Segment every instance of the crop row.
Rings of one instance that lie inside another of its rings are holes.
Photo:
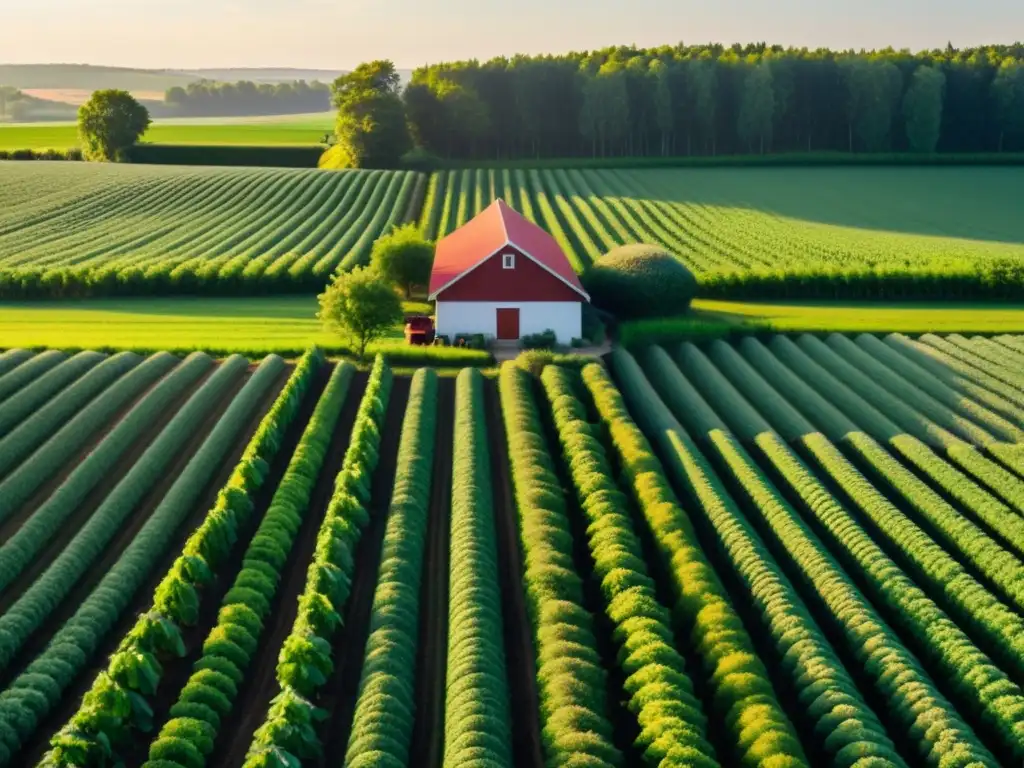
[[[659,244],[682,260],[700,279],[703,296],[735,298],[936,297],[1017,296],[1024,282],[1019,250],[1010,246],[818,225],[751,207],[738,183],[734,192],[727,183],[712,186],[707,202],[698,202],[699,190],[708,180],[684,171],[546,169],[542,170],[446,170],[434,174],[420,219],[422,229],[431,237],[446,235],[498,196],[552,233],[579,272],[615,246],[631,243]]]
[[[855,575],[892,626],[902,629],[920,658],[931,665],[952,688],[952,696],[962,708],[993,730],[993,737],[1005,753],[1020,756],[1023,743],[1017,734],[1022,700],[1019,688],[983,654],[958,626],[875,543],[857,521],[697,349],[688,348],[679,361],[690,379],[675,370],[667,356],[661,356],[662,370],[674,385],[661,390],[673,405],[673,412],[709,439],[710,447],[750,500],[751,506],[818,594],[822,595],[836,622],[852,630],[852,616],[861,617],[858,633],[871,622],[884,627],[883,619],[858,594],[854,581],[827,554],[827,549],[763,475],[717,414],[755,435],[754,444],[765,461],[802,502],[801,507],[814,520],[851,575]],[[1000,627],[989,627],[994,639],[1021,627],[1021,621],[1004,608],[996,613]],[[908,667],[913,663],[893,635],[887,643]],[[945,751],[926,741],[920,745],[920,753]],[[889,700],[897,703],[905,694],[886,692]],[[1014,657],[1016,650],[1003,641],[1006,656]],[[923,670],[918,672],[918,682],[928,682]],[[955,727],[963,725],[954,717],[946,721]],[[952,705],[946,703],[946,718],[953,715]],[[718,411],[713,411],[702,395],[711,399]],[[977,584],[974,597],[985,591]],[[914,724],[908,717],[902,727]],[[997,603],[988,595],[990,607]]]
[[[809,386],[821,393],[852,422],[863,427],[866,433],[891,449],[952,498],[960,505],[999,533],[1018,555],[1024,554],[1024,520],[998,498],[946,461],[915,436],[904,432],[873,406],[853,391],[840,379],[809,356],[802,347],[784,337],[776,336],[769,345],[774,355]]]
[[[443,765],[447,768],[465,765],[470,761],[508,767],[512,765],[511,723],[502,618],[502,597],[499,588],[497,550],[482,374],[477,369],[465,369],[457,376],[456,389],[451,502],[448,642]]]
[[[223,412],[212,429],[141,528],[99,582],[49,642],[0,695],[0,765],[10,765],[16,753],[46,715],[58,704],[65,689],[88,664],[89,659],[126,609],[158,563],[233,442],[284,367],[283,359],[271,356],[264,361]],[[68,574],[82,573],[82,559],[90,559],[105,531],[85,526],[34,587],[42,585],[48,592],[66,595]],[[44,604],[29,605],[29,592],[20,599],[27,615],[31,606],[37,610],[27,620],[36,621],[50,609]],[[224,362],[229,378],[234,378],[229,368],[248,365],[245,360]],[[9,655],[16,644],[5,646]],[[119,501],[128,504],[127,492]],[[188,425],[194,433],[194,421]],[[99,509],[93,519],[99,519]]]
[[[21,362],[15,367],[0,376],[0,403],[31,382],[67,359],[65,354],[57,350],[47,350]]]
[[[563,455],[587,524],[588,543],[594,565],[594,578],[600,584],[604,610],[613,625],[613,636],[618,649],[618,661],[626,678],[624,687],[629,709],[642,730],[634,746],[649,765],[659,765],[664,761],[710,767],[719,764],[708,738],[708,723],[681,656],[674,646],[671,611],[659,602],[654,582],[644,565],[643,550],[630,518],[628,499],[617,486],[609,460],[573,387],[569,372],[549,365],[543,372],[542,380]],[[587,679],[586,669],[569,663],[567,672]],[[603,682],[603,676],[590,674],[591,686]],[[589,662],[597,664],[596,652],[590,651]],[[606,760],[614,755],[605,750],[599,757]]]
[[[217,402],[247,367],[247,361],[239,356],[225,361],[177,413],[107,496],[76,535],[50,565],[0,618],[0,668],[7,667],[28,638],[44,622],[104,551],[125,520],[135,511],[144,497],[156,484],[195,432],[196,426],[208,416]],[[33,529],[29,535],[22,537],[17,548],[11,548],[10,555],[17,557],[30,557],[40,550],[48,537],[37,537],[37,530]],[[52,533],[52,525],[45,532]]]
[[[1019,608],[1024,606],[1024,572],[1019,557],[1000,546],[977,523],[959,512],[869,436],[863,433],[816,391],[787,369],[758,341],[751,339],[741,342],[742,357],[725,344],[714,344],[713,355],[716,363],[751,400],[764,405],[761,411],[787,440],[803,445],[810,456],[823,467],[841,468],[838,479],[852,499],[864,500],[859,506],[894,545],[906,551],[912,562],[922,557],[931,562],[920,564],[957,603],[960,595],[982,611],[987,599],[978,604],[970,595],[971,581],[953,577],[963,569],[952,564],[957,558],[971,564],[1008,601]],[[949,559],[923,540],[913,521],[878,492],[872,492],[834,449],[841,444],[873,476],[881,479],[895,499],[900,499],[928,525],[928,531],[957,556]],[[791,403],[797,403],[807,419],[795,410]],[[997,647],[1012,639],[995,642]]]
[[[601,368],[593,367],[584,371],[602,418],[611,428],[617,452],[639,490],[652,484],[644,476],[662,477],[661,466],[650,445],[626,411],[626,400],[645,431],[654,436],[677,483],[686,490],[697,518],[691,522],[682,512],[662,478],[662,496],[673,500],[674,516],[655,515],[656,507],[648,503],[646,515],[655,538],[674,564],[678,556],[672,554],[672,544],[684,530],[695,542],[695,522],[716,538],[716,543],[745,590],[736,600],[750,601],[778,664],[776,680],[781,689],[801,704],[797,711],[814,753],[824,753],[839,764],[851,764],[862,758],[880,758],[897,765],[901,763],[888,736],[790,583],[746,518],[736,506],[689,435],[672,418],[634,360],[625,352],[613,358],[613,367],[622,387],[621,395]],[[734,696],[750,695],[752,679],[733,678]],[[754,689],[764,696],[773,695],[773,688],[762,671],[760,684]],[[721,660],[728,670],[744,654],[753,655],[749,647]],[[802,763],[806,758],[791,747],[789,760]],[[734,744],[741,750],[746,743],[741,734],[734,735]],[[681,572],[676,577],[684,589],[693,590]],[[789,724],[776,715],[777,728]],[[743,757],[756,759],[757,753]]]
[[[912,387],[902,388],[894,387],[890,379],[876,372],[871,376],[841,357],[827,345],[812,336],[804,335],[798,339],[797,344],[805,354],[843,383],[857,397],[871,404],[883,418],[875,420],[879,426],[872,431],[875,436],[889,436],[899,434],[901,430],[945,455],[993,493],[1001,497],[1019,511],[1024,513],[1024,481],[1013,472],[991,461],[969,444],[950,432],[945,425],[937,424],[919,411],[920,403],[927,403],[926,396]],[[944,419],[947,424],[972,435],[973,439],[988,444],[995,442],[990,436],[983,439],[984,431],[972,423],[950,417]],[[939,408],[942,416],[947,416],[943,409]],[[900,391],[908,399],[901,399]],[[895,424],[898,428],[893,430],[890,424]]]
[[[535,648],[540,707],[540,722],[546,761],[553,766],[568,763],[575,754],[591,757],[590,765],[622,765],[622,755],[615,746],[606,712],[608,704],[607,677],[598,651],[590,614],[584,605],[583,584],[573,561],[572,537],[564,494],[546,443],[529,375],[516,365],[507,362],[500,372],[500,392],[519,522],[519,533],[524,563],[523,578]]]
[[[216,624],[206,636],[201,655],[155,739],[149,746],[149,764],[178,765],[188,768],[205,765],[213,749],[222,721],[234,707],[239,685],[248,672],[281,578],[327,454],[333,431],[345,401],[353,372],[352,365],[340,364],[333,371],[265,514],[245,551],[241,569],[221,602]]]
[[[360,681],[344,764],[350,768],[370,768],[383,764],[407,766],[414,727],[417,647],[419,626],[421,586],[431,493],[436,426],[437,376],[433,371],[421,369],[414,375],[403,422],[397,462],[397,470],[390,504]]]
[[[245,761],[247,767],[280,765],[281,760],[292,763],[317,756],[322,751],[314,726],[319,713],[311,700],[327,681],[333,669],[332,640],[342,621],[342,613],[350,594],[355,554],[363,530],[368,523],[372,476],[378,462],[382,427],[391,392],[392,374],[384,359],[378,355],[369,377],[353,427],[350,441],[318,534],[314,556],[307,570],[307,577],[294,624],[280,651],[276,672],[281,691],[273,701],[261,726],[256,730]]]
[[[136,366],[82,407],[75,397],[68,403],[61,395],[43,407],[0,440],[0,476],[13,469],[0,484],[0,520],[4,520],[77,452],[81,449],[100,427],[109,423],[127,403],[151,386],[180,361],[168,353],[158,353]],[[65,406],[76,409],[73,416],[64,412]],[[100,450],[102,443],[93,450]]]
[[[313,348],[300,359],[294,371],[257,428],[242,455],[205,518],[187,540],[180,555],[157,586],[152,607],[138,618],[83,698],[79,708],[66,725],[51,738],[44,765],[65,767],[100,767],[116,760],[119,749],[130,737],[132,730],[149,730],[152,726],[152,700],[164,672],[160,661],[181,656],[186,652],[180,635],[184,628],[195,624],[203,594],[237,543],[239,534],[253,513],[253,495],[263,486],[271,463],[279,452],[284,435],[297,415],[302,401],[323,360],[319,351]]]
[[[43,197],[47,204],[0,214],[0,297],[202,292],[228,295],[241,293],[290,292],[319,288],[337,267],[347,269],[368,259],[373,240],[393,225],[403,222],[422,175],[404,171],[351,171],[331,173],[277,169],[177,169],[151,167],[124,172],[119,169],[94,171],[109,183],[95,188],[60,187],[60,173],[50,180],[58,186]]]
[[[213,360],[203,353],[194,353],[154,386],[79,464],[56,489],[0,548],[0,591],[6,589],[48,544],[93,489],[97,487],[160,415],[168,410],[177,399],[214,365]],[[61,443],[47,447],[6,479],[0,487],[7,492],[0,503],[0,520],[9,517],[65,460],[67,451]],[[177,432],[171,433],[179,440],[185,440],[193,425],[188,414],[178,420]],[[144,494],[149,486],[134,487],[122,480],[123,494]],[[155,452],[149,454],[154,462],[171,459],[174,455]],[[200,396],[193,409],[201,409],[208,402]],[[150,478],[162,469],[155,463]],[[145,470],[140,468],[133,477],[139,477]],[[236,368],[242,362],[236,361],[232,367]]]

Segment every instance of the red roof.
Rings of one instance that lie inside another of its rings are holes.
[[[513,246],[589,300],[567,257],[553,237],[542,228],[528,220],[505,203],[503,199],[498,199],[462,227],[452,232],[438,242],[428,291],[432,299],[438,291],[450,286],[467,273],[508,245]]]

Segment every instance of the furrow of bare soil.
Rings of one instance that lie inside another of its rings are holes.
[[[202,591],[198,622],[194,626],[185,628],[182,633],[186,652],[183,657],[162,660],[164,673],[152,705],[155,728],[168,719],[168,713],[192,672],[194,664],[202,654],[202,645],[216,621],[223,597],[230,588],[241,567],[245,552],[276,491],[320,396],[330,376],[331,367],[325,364],[311,381],[299,410],[285,434],[278,452],[273,461],[263,485],[253,498],[254,510],[246,526],[242,529],[228,559],[214,575],[214,582]],[[140,765],[146,760],[148,749],[154,733],[132,733],[137,737],[119,751],[126,765]],[[272,403],[292,372],[291,366],[265,408],[260,410],[260,420]],[[195,527],[187,528],[186,538]],[[174,554],[181,552],[179,546]]]
[[[65,521],[54,538],[38,555],[19,577],[13,581],[0,598],[0,615],[6,612],[51,564],[74,538],[111,492],[131,469],[139,458],[157,438],[178,411],[217,369],[213,368],[180,394],[137,439],[123,451],[121,457]],[[190,442],[169,470],[164,476],[164,481],[180,472],[198,443]],[[158,484],[140,503],[138,512],[131,518],[153,511],[152,494],[160,489]],[[233,389],[224,395],[224,402],[229,402],[237,391]],[[202,436],[209,432],[215,422],[208,419]],[[94,575],[98,572],[94,567],[89,574]]]
[[[89,454],[94,450],[134,407],[169,375],[173,372],[173,368],[129,401],[104,425],[94,433],[92,437],[64,465],[31,496],[24,502],[19,510],[7,520],[0,524],[0,542],[8,541],[31,516],[60,486]],[[186,400],[180,399],[167,408],[166,422]],[[184,394],[183,398],[189,397],[202,382],[201,380]],[[148,434],[149,440],[155,439],[155,434]],[[24,461],[31,461],[32,453]],[[139,443],[147,438],[142,436]],[[133,454],[138,452],[133,448]],[[212,371],[207,376],[212,375]]]
[[[239,688],[236,706],[222,722],[215,748],[207,764],[213,766],[242,765],[255,731],[262,724],[272,699],[279,691],[276,669],[279,652],[293,626],[298,610],[298,600],[304,590],[308,566],[315,550],[317,537],[333,492],[335,480],[343,462],[367,379],[367,374],[357,373],[353,378],[341,413],[335,426],[328,452],[311,495],[309,507],[304,517],[276,594],[257,650],[251,661],[249,673]]]
[[[370,520],[356,552],[352,588],[342,627],[336,636],[333,649],[334,670],[317,703],[329,713],[319,731],[320,741],[324,747],[323,756],[316,764],[325,765],[341,762],[346,750],[357,697],[377,580],[383,540],[394,482],[402,423],[410,390],[411,378],[397,376],[393,382],[382,434],[379,461],[371,481]]]
[[[186,519],[176,532],[166,551],[154,566],[149,578],[137,591],[131,603],[112,628],[93,656],[91,664],[80,673],[75,683],[65,691],[60,705],[42,720],[33,738],[27,742],[22,751],[25,765],[36,765],[47,749],[50,737],[65,724],[78,708],[84,694],[88,691],[97,675],[106,667],[108,657],[115,651],[122,638],[134,625],[139,614],[151,606],[154,591],[192,533],[204,519],[222,486],[226,483],[254,433],[291,373],[290,364],[279,380],[268,392],[224,458],[220,467],[206,487]],[[166,473],[167,479],[144,500],[144,505],[136,515],[144,519],[129,533],[122,530],[120,542],[113,542],[107,556],[90,572],[97,575],[87,579],[93,582],[87,590],[79,588],[62,604],[71,608],[55,627],[50,628],[47,640],[64,623],[112,565],[142,524],[150,515],[211,430],[216,421],[253,371],[248,372],[213,411],[213,416],[197,428],[197,437],[184,448],[178,461]],[[117,557],[110,555],[116,549]]]
[[[514,765],[524,768],[541,768],[543,764],[540,733],[535,653],[523,586],[523,568],[518,536],[517,512],[509,472],[509,462],[497,384],[494,379],[485,379],[485,401],[490,451],[495,520],[498,549],[498,561],[503,599],[503,621],[511,708]]]
[[[419,625],[417,649],[415,701],[415,721],[410,748],[410,768],[439,768],[443,750],[448,624],[449,553],[450,504],[452,476],[455,380],[449,377],[439,378],[434,460],[426,546],[421,584]]]

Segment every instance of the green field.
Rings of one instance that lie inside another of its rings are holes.
[[[235,118],[174,118],[155,121],[142,140],[149,143],[196,145],[306,146],[319,144],[324,134],[333,131],[335,113],[316,113],[318,114]],[[79,146],[77,127],[71,123],[34,123],[30,124],[0,124],[0,150],[35,149],[67,149]]]
[[[408,171],[363,171],[325,172],[313,170],[187,167],[73,163],[12,162],[0,165],[0,268],[8,268],[8,297],[25,292],[13,284],[22,277],[87,288],[107,281],[140,287],[142,293],[214,291],[226,294],[319,291],[337,267],[348,268],[366,261],[374,239],[393,225],[404,221],[416,188],[426,183],[423,175]],[[81,295],[82,290],[68,289],[57,295]]]
[[[12,162],[0,164],[0,298],[197,293],[239,295],[319,290],[334,269],[364,263],[374,239],[391,225],[414,217],[430,237],[443,237],[499,196],[553,234],[580,273],[614,246],[634,242],[659,244],[690,267],[698,277],[701,298],[786,301],[829,300],[867,301],[1019,299],[1024,288],[1024,216],[1020,215],[1019,189],[1024,188],[1024,167],[885,168],[877,167],[526,171],[522,170],[445,171],[429,177],[406,171],[356,171],[340,173],[306,170]],[[241,121],[231,127],[191,120],[177,131],[263,131],[268,124]]]
[[[638,242],[663,245],[701,277],[724,273],[857,268],[955,270],[1002,257],[1024,263],[1024,218],[1021,214],[1019,191],[1024,183],[1024,168],[1004,167],[933,168],[870,168],[742,168],[607,170],[461,170],[441,172],[433,178],[421,221],[428,234],[442,236],[460,225],[496,197],[503,197],[510,205],[546,227],[572,256],[578,272],[616,245]]]
[[[11,303],[0,304],[0,347],[34,347],[156,349],[214,349],[221,352],[246,351],[295,351],[313,343],[336,349],[340,341],[324,330],[315,318],[317,301],[310,295],[251,298],[144,298],[76,300]],[[695,301],[695,322],[723,320],[738,325],[753,320],[766,329],[789,332],[804,331],[938,333],[1024,333],[1024,306],[1000,307],[950,305],[946,307],[788,304]],[[400,327],[395,327],[381,348],[405,346]],[[406,313],[430,313],[430,305],[406,303]]]

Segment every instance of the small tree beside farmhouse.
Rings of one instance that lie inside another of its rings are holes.
[[[84,155],[88,160],[103,161],[113,161],[118,159],[122,152],[135,144],[148,128],[151,122],[148,110],[125,90],[101,90],[93,93],[91,98],[79,108],[78,125]]]
[[[425,238],[415,224],[409,223],[381,237],[374,243],[371,254],[371,264],[376,271],[393,285],[402,289],[406,298],[410,298],[414,287],[425,286],[429,283],[436,245]]]
[[[364,357],[369,344],[380,338],[403,317],[401,301],[390,284],[371,268],[358,267],[350,272],[339,274],[331,285],[319,296],[320,310],[317,317],[330,330],[337,333]]]

